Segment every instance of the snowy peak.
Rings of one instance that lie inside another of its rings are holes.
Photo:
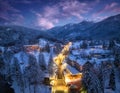
[[[70,39],[71,35],[73,36],[71,37],[75,37],[76,35],[77,33],[77,35],[80,34],[86,29],[90,27],[94,24],[93,22],[83,21],[83,22],[76,24],[71,24],[73,23],[65,25],[60,27],[56,27],[51,29],[47,31],[49,33],[55,37],[57,36],[57,38],[62,39]]]
[[[95,23],[87,21],[83,21],[77,24],[68,24],[64,26],[58,27],[56,29],[56,27],[49,30],[48,31],[49,33],[55,37],[56,37],[63,40],[73,40],[88,39],[103,39],[104,36],[107,39],[119,38],[120,32],[120,14],[113,16],[107,18],[102,21]]]
[[[114,16],[112,16],[106,19],[105,21],[120,21],[120,14]]]

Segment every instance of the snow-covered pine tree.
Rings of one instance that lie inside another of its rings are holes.
[[[88,61],[88,62],[85,63],[83,67],[83,84],[86,88],[88,93],[104,93],[103,90],[103,88],[101,86],[100,81],[97,76],[94,72],[93,64]]]
[[[30,83],[29,84],[33,85],[34,89],[34,93],[37,93],[37,85],[40,84],[43,78],[43,74],[40,67],[39,66],[37,62],[35,57],[33,55],[29,55],[29,65],[28,69],[29,69],[27,73],[28,73],[28,77],[27,77]]]
[[[11,75],[10,72],[11,74],[10,69],[10,63],[12,58],[14,54],[13,51],[12,51],[7,48],[5,48],[5,50],[3,54],[4,62],[5,63],[4,74],[6,74],[6,78],[7,77]]]
[[[21,75],[20,67],[18,59],[15,57],[14,56],[11,66],[11,73],[14,79],[15,77],[16,80],[18,83],[19,85],[19,81],[18,81],[17,80],[19,80],[20,75]]]
[[[46,63],[44,58],[44,54],[42,53],[41,53],[39,55],[39,66],[40,66],[42,70],[46,70]]]
[[[114,39],[113,41],[112,39],[109,43],[109,47],[107,48],[112,49],[113,49],[113,48],[115,45]]]
[[[114,64],[117,68],[118,67],[120,66],[120,55],[118,54],[115,55],[115,60]]]
[[[104,69],[102,63],[96,66],[98,67],[94,68],[96,69],[96,74],[100,82],[100,84],[103,91],[104,89]]]
[[[59,52],[63,49],[62,48],[60,43],[55,43],[54,47],[55,45],[54,52],[56,54],[61,53]]]
[[[82,45],[79,47],[85,49],[89,46],[88,45],[86,41],[83,41]]]
[[[12,76],[13,81],[15,77],[15,81],[17,82],[18,86],[20,86],[21,92],[24,93],[24,86],[23,75],[21,71],[20,65],[18,59],[15,57],[14,56],[12,65],[11,69],[11,73],[13,77]]]
[[[50,55],[48,65],[48,69],[50,76],[53,76],[55,74],[56,68],[57,67],[53,60],[53,57],[51,53]]]
[[[114,71],[115,85],[115,92],[118,93],[119,93],[120,89],[120,85],[119,87],[120,81],[120,55],[118,54],[115,55],[114,67]],[[113,78],[113,77],[112,76],[112,78]],[[113,83],[114,83],[114,82],[113,81]]]
[[[49,54],[50,51],[50,47],[48,41],[45,47],[45,49]]]

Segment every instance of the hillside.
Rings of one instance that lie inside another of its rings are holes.
[[[18,44],[33,44],[37,42],[39,38],[43,38],[47,39],[51,41],[56,41],[56,39],[52,37],[52,36],[47,33],[46,32],[33,29],[25,28],[27,27],[17,26],[0,26],[0,45],[5,46],[10,46]]]
[[[48,32],[55,37],[60,38],[58,39],[73,40],[88,39],[103,39],[104,36],[104,39],[108,39],[119,38],[120,32],[120,14],[117,15],[109,17],[106,19],[105,19],[102,21],[96,23],[84,21],[80,23],[76,24],[68,24],[64,26],[58,27],[53,28],[47,31]],[[63,34],[60,34],[61,33]]]

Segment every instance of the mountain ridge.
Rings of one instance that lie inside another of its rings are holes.
[[[39,38],[43,38],[47,39],[51,41],[57,41],[57,39],[53,37],[44,31],[41,31],[33,29],[20,26],[17,26],[14,25],[10,26],[0,26],[0,45],[4,46],[8,46],[11,45],[9,46],[20,44],[24,45],[22,44],[32,44],[36,43]]]
[[[103,35],[105,38],[103,39],[108,39],[119,38],[120,32],[120,14],[113,16],[111,16],[99,22],[93,23],[94,22],[84,21],[83,22],[76,24],[71,24],[73,25],[68,24],[60,27],[56,27],[48,30],[46,31],[50,34],[54,36],[52,37],[56,37],[62,40],[72,40],[87,39],[102,39]]]

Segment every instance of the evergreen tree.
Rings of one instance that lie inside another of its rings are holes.
[[[106,46],[106,42],[104,40],[102,45],[103,49],[104,49],[108,46]]]
[[[114,40],[111,40],[109,44],[109,49],[112,49],[115,45],[115,44]]]
[[[53,76],[55,74],[56,66],[54,62],[53,63],[53,58],[51,53],[50,56],[48,65],[48,69],[50,76]]]
[[[116,54],[115,57],[114,65],[117,67],[119,67],[120,65],[120,55],[118,54]]]
[[[49,54],[50,51],[50,47],[48,41],[45,47],[45,49]]]
[[[55,43],[54,47],[55,45],[54,51],[56,54],[61,53],[59,52],[63,49],[62,48],[60,43]]]
[[[23,77],[20,66],[18,59],[15,57],[14,56],[13,61],[11,71],[11,72],[13,76],[13,80],[15,78],[17,82],[18,85],[20,86],[22,93],[24,93],[24,82]]]
[[[102,90],[104,90],[104,69],[102,63],[98,66],[97,65],[97,69],[98,71],[96,73],[100,82]]]
[[[112,90],[115,90],[115,74],[113,68],[110,75],[109,87],[110,86]]]
[[[46,64],[43,53],[40,53],[39,56],[39,66],[40,66],[42,70],[46,70]]]
[[[0,54],[0,71],[1,71],[5,64],[3,60],[3,58]]]
[[[10,87],[12,86],[9,84],[8,83],[8,82],[4,80],[4,76],[0,74],[0,93],[14,93],[14,89]]]
[[[100,81],[97,76],[94,72],[94,70],[93,66],[90,62],[86,62],[86,64],[84,64],[83,69],[83,84],[87,90],[88,93],[103,93],[103,90],[101,86]]]
[[[19,77],[21,72],[20,69],[20,67],[18,59],[15,57],[14,56],[13,61],[11,71],[12,75],[17,78],[16,79],[17,81]]]
[[[43,73],[42,73],[41,69],[38,64],[35,57],[33,55],[29,55],[29,62],[28,73],[27,71],[28,75],[27,77],[29,81],[29,85],[30,84],[34,85],[34,93],[38,93],[36,92],[37,90],[36,89],[38,84],[40,84],[40,82],[41,82],[43,77]]]
[[[11,72],[10,67],[11,69],[10,64],[10,63],[14,53],[12,52],[14,51],[11,51],[6,48],[3,54],[3,58],[5,58],[4,61],[5,65],[4,68],[5,66],[4,70],[4,74],[7,74],[5,75],[10,76],[11,74],[10,70]]]
[[[81,46],[81,48],[86,49],[88,46],[87,42],[85,41],[84,40]]]

